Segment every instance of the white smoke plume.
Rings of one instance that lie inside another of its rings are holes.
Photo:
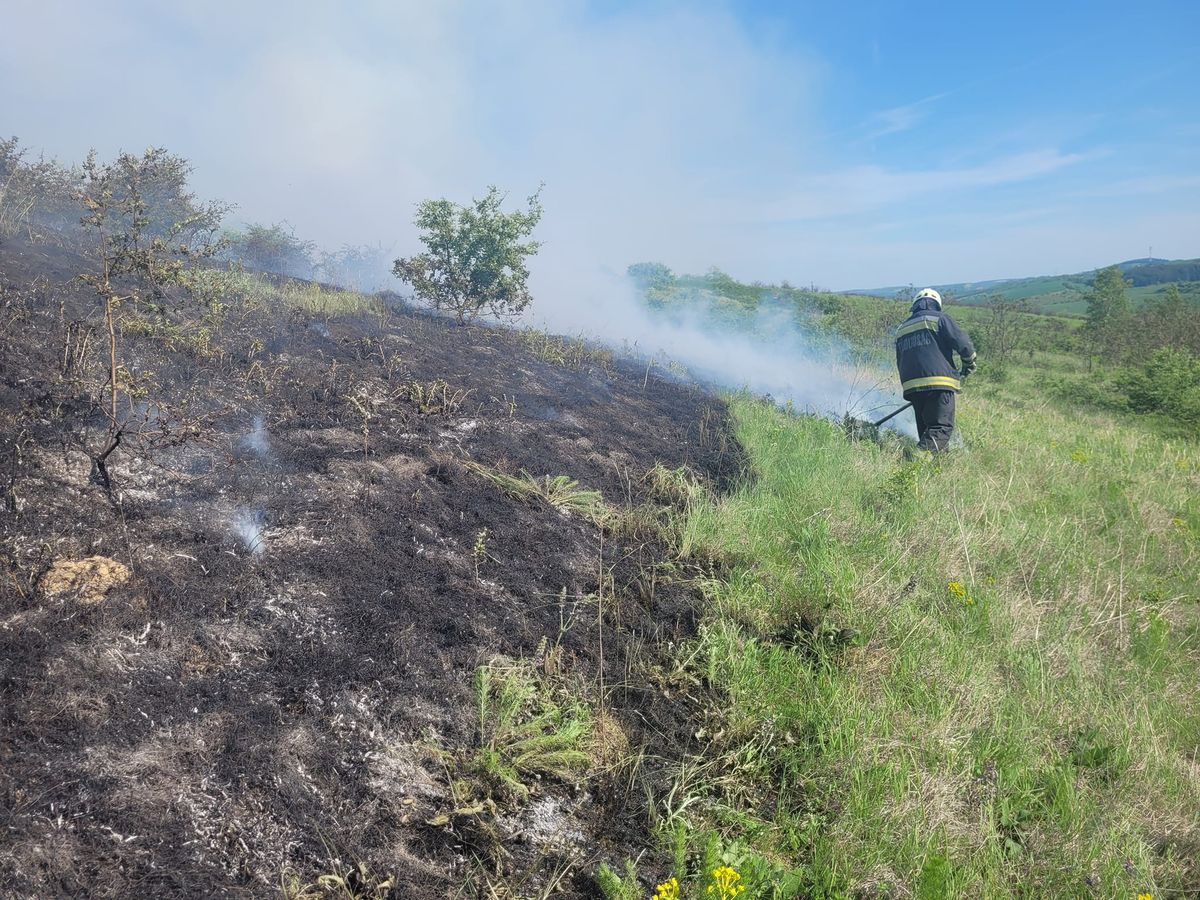
[[[240,506],[235,512],[230,523],[231,527],[246,549],[255,556],[264,552],[265,546],[265,512],[260,509],[250,509]]]
[[[250,452],[261,458],[267,457],[271,449],[270,435],[263,416],[259,415],[254,417],[251,431],[241,437],[238,443],[239,449]]]
[[[585,249],[591,262],[618,267],[647,257],[690,272],[715,264],[737,276],[844,288],[1079,271],[1128,257],[1152,235],[1157,256],[1192,256],[1200,229],[1193,104],[1163,118],[1179,128],[1177,140],[1158,140],[1164,168],[1148,179],[1141,153],[1088,142],[1068,128],[1027,127],[999,116],[980,132],[959,120],[898,132],[940,106],[863,92],[863,60],[834,53],[829,19],[798,4],[737,4],[722,0],[609,3],[567,0],[334,3],[212,0],[204,4],[55,0],[5,4],[0,27],[0,101],[5,131],[51,157],[80,161],[93,146],[107,159],[117,150],[164,146],[193,162],[197,195],[239,204],[231,224],[284,222],[325,248],[385,246],[403,257],[419,251],[412,211],[426,197],[465,202],[494,183],[522,198],[545,182],[544,259]],[[893,56],[880,72],[906,68],[908,46],[893,34]],[[879,12],[850,18],[867,34],[883,25]],[[136,71],[96,61],[133,60]],[[55,65],[45,62],[51,36]]]
[[[630,279],[623,275],[602,272],[584,279],[577,270],[565,278],[543,281],[544,289],[560,296],[560,302],[549,305],[530,319],[547,328],[572,333],[664,364],[680,363],[698,378],[721,388],[770,395],[777,403],[799,413],[806,412],[840,419],[846,414],[871,421],[882,417],[905,402],[894,390],[894,374],[853,362],[847,345],[840,339],[805,328],[803,320],[781,306],[762,304],[755,320],[724,328],[700,313],[668,316],[653,314],[639,299]],[[903,413],[888,422],[885,427],[916,438],[913,416]],[[575,302],[561,303],[563,294],[575,298]]]

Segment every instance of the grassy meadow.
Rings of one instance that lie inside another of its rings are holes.
[[[729,558],[727,573],[704,584],[708,607],[698,639],[679,653],[680,677],[707,684],[724,699],[704,727],[711,741],[704,755],[682,766],[662,820],[664,835],[679,847],[681,895],[704,896],[714,860],[737,868],[748,896],[1097,897],[1177,896],[1200,887],[1200,711],[1197,679],[1200,546],[1200,450],[1111,418],[1015,397],[1008,386],[979,382],[962,399],[959,417],[967,448],[935,460],[905,460],[894,446],[849,442],[834,423],[791,416],[751,397],[733,398],[735,421],[757,477],[728,498],[697,500],[686,517],[680,555]]]

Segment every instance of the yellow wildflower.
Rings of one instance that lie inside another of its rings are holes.
[[[947,584],[947,589],[952,598],[960,602],[966,606],[973,606],[975,602],[974,598],[969,595],[965,586],[961,581],[952,581]]]
[[[679,883],[676,877],[672,877],[666,881],[657,885],[652,900],[679,900]]]
[[[1085,463],[1088,459],[1087,454],[1081,449],[1074,449],[1071,454],[1071,459],[1078,463]]]
[[[1148,892],[1140,892],[1137,896],[1137,900],[1153,900],[1152,894]]]
[[[729,866],[721,866],[711,871],[710,882],[706,888],[706,893],[718,900],[732,900],[737,897],[745,890],[745,886],[740,884],[741,876],[735,869]]]

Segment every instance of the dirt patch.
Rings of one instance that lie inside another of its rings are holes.
[[[697,388],[654,377],[634,365],[563,367],[539,359],[510,331],[454,325],[395,304],[390,317],[315,318],[286,310],[234,309],[212,334],[208,356],[138,333],[122,335],[122,354],[158,382],[154,396],[122,399],[143,413],[142,425],[110,460],[111,493],[87,477],[104,426],[83,372],[65,367],[63,349],[95,323],[71,279],[82,262],[67,250],[0,245],[0,487],[5,508],[0,539],[0,892],[22,895],[159,896],[260,896],[276,889],[285,873],[302,885],[361,864],[394,880],[396,896],[446,896],[478,874],[481,862],[535,894],[546,871],[564,872],[558,896],[585,895],[596,862],[639,856],[650,844],[641,797],[598,775],[576,784],[534,783],[528,803],[487,816],[457,816],[444,754],[479,741],[471,688],[476,667],[497,654],[527,660],[541,653],[588,691],[609,684],[597,753],[615,758],[649,743],[685,748],[692,737],[683,710],[632,689],[628,677],[660,644],[691,634],[698,608],[689,583],[654,574],[667,549],[651,536],[606,536],[587,515],[507,495],[467,464],[536,477],[567,475],[618,508],[648,499],[642,476],[655,465],[688,466],[715,491],[731,483],[743,465],[721,401]],[[456,402],[435,404],[413,386],[440,383]],[[98,602],[135,589],[139,603]],[[602,630],[595,596],[605,594]]]
[[[40,590],[49,598],[69,597],[82,605],[93,605],[103,603],[112,589],[127,582],[131,576],[130,570],[124,564],[104,556],[93,556],[77,560],[59,560],[52,564],[39,581]]]

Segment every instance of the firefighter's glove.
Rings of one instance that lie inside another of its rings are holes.
[[[961,376],[964,378],[974,373],[977,368],[977,357],[972,357],[972,359],[968,361],[964,361],[962,365]]]

